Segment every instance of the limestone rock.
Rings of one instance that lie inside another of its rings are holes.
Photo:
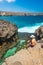
[[[6,39],[10,38],[12,36],[17,32],[17,26],[10,23],[6,21],[0,20],[0,37],[3,42],[3,39],[5,40]],[[2,39],[2,38],[4,38]]]
[[[5,63],[8,65],[20,65],[18,64],[23,65],[43,65],[43,50],[40,45],[40,43],[31,48],[30,46],[28,49],[23,49],[16,53],[16,54],[5,59]]]
[[[14,25],[11,23],[4,20],[0,20],[0,60],[5,52],[6,51],[10,48],[11,48],[17,44],[18,40],[18,29],[16,25]]]
[[[7,65],[5,62],[1,65]]]
[[[40,39],[43,38],[43,26],[40,26],[35,32],[35,34],[39,40]]]

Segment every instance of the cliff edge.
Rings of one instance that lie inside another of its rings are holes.
[[[1,65],[43,65],[43,47],[42,49],[40,43],[38,43],[32,48],[32,47],[27,48],[29,49],[24,48],[26,49],[22,49],[14,55],[9,57],[5,59],[5,62]]]
[[[0,59],[1,59],[4,53],[10,48],[11,48],[17,44],[18,38],[18,29],[16,25],[14,25],[11,23],[4,20],[0,20]]]

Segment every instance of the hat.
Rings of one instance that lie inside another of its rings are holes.
[[[35,36],[33,35],[31,35],[30,38],[35,38]]]

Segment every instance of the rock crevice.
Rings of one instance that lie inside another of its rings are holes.
[[[11,23],[4,20],[0,20],[0,59],[1,59],[4,53],[10,48],[11,48],[17,44],[18,40],[18,29],[16,25],[14,25]]]

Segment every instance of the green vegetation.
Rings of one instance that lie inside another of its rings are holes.
[[[26,48],[26,41],[24,40],[20,40],[16,46],[10,49],[6,52],[2,58],[2,60],[0,60],[0,65],[2,65],[3,61],[4,63],[5,58],[6,58],[13,55],[18,51],[22,49]]]

